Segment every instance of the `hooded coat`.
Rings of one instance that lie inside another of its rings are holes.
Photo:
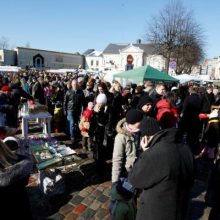
[[[157,111],[157,115],[156,117],[162,128],[170,128],[175,127],[175,126],[177,122],[178,115],[177,114],[177,109],[176,109],[172,107],[171,106],[166,99],[163,99],[159,101],[158,102],[156,105]]]
[[[187,145],[182,144],[179,140],[178,130],[174,128],[170,128],[161,131],[155,134],[155,135],[149,144],[148,150],[144,151],[135,164],[129,175],[129,182],[136,188],[143,189],[140,200],[140,206],[137,212],[137,220],[141,220],[145,219],[150,220],[162,220],[166,219],[173,220],[183,220],[185,217],[190,187],[192,186],[194,175],[194,160],[191,152]]]
[[[121,195],[117,192],[116,185],[114,185],[111,190],[111,197],[112,199],[115,203],[111,214],[112,214],[112,220],[134,220],[136,215],[136,205],[133,198],[127,200]]]
[[[124,124],[127,120],[124,118],[118,122],[116,129],[117,133],[115,140],[113,153],[112,164],[112,183],[119,181],[119,178],[123,176],[129,172],[132,168],[137,157],[137,153],[136,138],[128,131],[127,131],[123,128]]]

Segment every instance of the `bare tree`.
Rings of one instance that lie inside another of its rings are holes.
[[[147,35],[147,40],[155,46],[155,52],[164,56],[166,60],[166,70],[168,73],[170,59],[175,60],[177,64],[176,73],[179,74],[183,72],[190,72],[192,66],[198,64],[204,56],[204,52],[203,48],[204,44],[204,37],[200,25],[196,23],[192,11],[188,10],[183,6],[182,2],[177,0],[170,3],[161,11],[157,17],[153,17],[151,21],[148,26]]]
[[[9,47],[9,42],[8,38],[7,38],[3,36],[0,38],[0,49],[8,49]]]

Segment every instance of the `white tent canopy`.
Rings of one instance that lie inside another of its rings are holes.
[[[75,72],[78,70],[76,69],[50,69],[46,71],[48,72],[57,73],[62,73],[71,72]]]
[[[13,66],[0,66],[0,72],[17,72],[21,70],[21,67]]]
[[[172,76],[175,78],[179,80],[180,84],[183,84],[189,82],[190,81],[197,80],[199,79],[194,76],[192,76],[188,74],[182,74],[180,75]]]
[[[192,81],[199,81],[203,83],[206,82],[212,82],[212,80],[210,80],[210,76],[208,75],[192,75],[186,74],[182,74],[180,75],[172,76],[174,77],[180,81],[180,84],[182,84]]]

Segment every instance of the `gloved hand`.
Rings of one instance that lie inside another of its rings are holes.
[[[209,115],[209,119],[218,117],[218,112],[219,110],[218,109],[214,109]]]

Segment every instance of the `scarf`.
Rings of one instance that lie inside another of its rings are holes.
[[[131,133],[136,133],[140,131],[140,129],[133,129],[129,128],[127,123],[124,123],[124,124],[123,128],[127,131]]]

